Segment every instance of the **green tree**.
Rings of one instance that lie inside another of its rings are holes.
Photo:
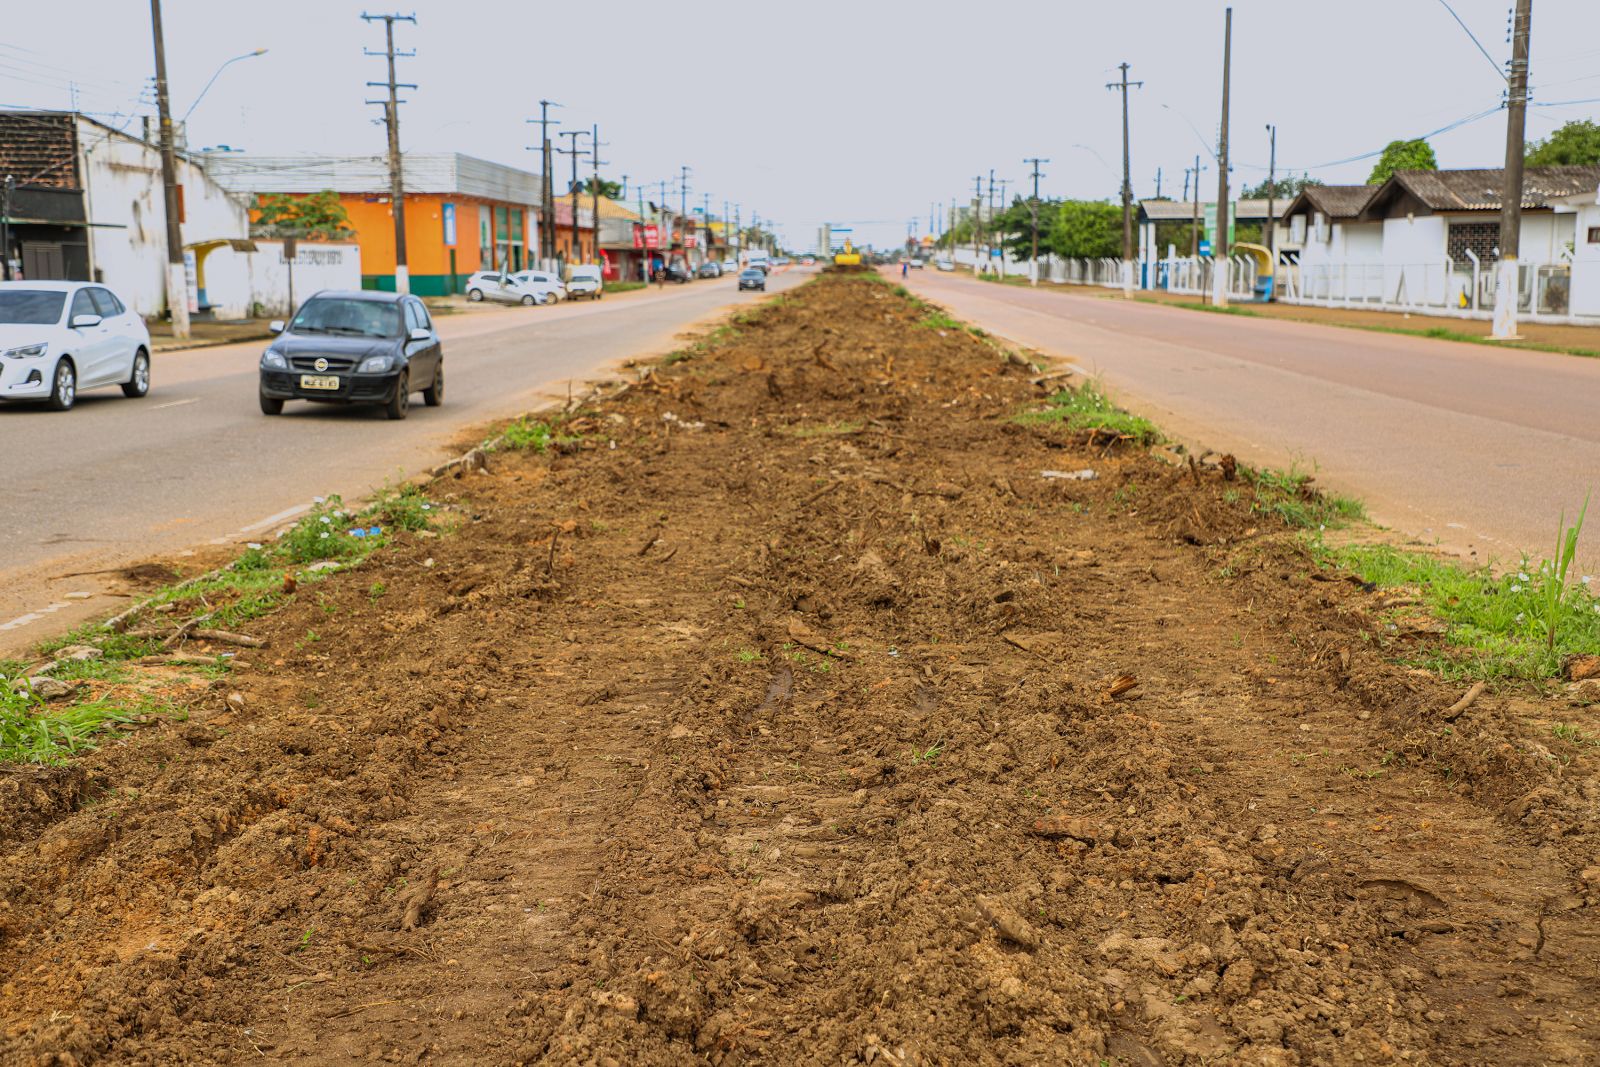
[[[1391,141],[1385,148],[1367,181],[1368,185],[1379,185],[1386,181],[1398,170],[1438,170],[1438,165],[1433,149],[1425,139]]]
[[[293,237],[326,240],[338,240],[353,237],[355,232],[349,224],[348,215],[336,192],[326,190],[318,193],[302,195],[278,194],[257,194],[252,205],[251,235],[265,237]]]
[[[1266,199],[1270,196],[1277,200],[1291,200],[1304,188],[1309,185],[1323,185],[1321,181],[1303,174],[1299,176],[1287,175],[1270,181],[1264,180],[1256,186],[1246,186],[1240,193],[1241,199]]]
[[[601,178],[598,181],[601,196],[615,200],[621,196],[622,188],[621,183]],[[585,194],[590,194],[594,179],[582,179],[578,184],[578,189]]]
[[[1048,249],[1057,255],[1068,258],[1098,258],[1120,256],[1122,242],[1120,205],[1105,201],[1065,200],[1058,206],[1049,231]]]
[[[1548,138],[1530,143],[1526,147],[1525,163],[1529,166],[1584,165],[1600,163],[1600,126],[1589,120],[1574,120],[1563,125]]]

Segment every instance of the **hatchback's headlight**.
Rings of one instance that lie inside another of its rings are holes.
[[[393,361],[391,356],[385,355],[368,357],[359,366],[358,373],[381,373],[390,370]]]
[[[288,369],[288,364],[285,358],[280,352],[270,348],[262,355],[261,366],[268,369]]]
[[[42,356],[47,352],[48,343],[38,343],[33,345],[18,347],[0,352],[0,356],[7,358],[22,359]]]

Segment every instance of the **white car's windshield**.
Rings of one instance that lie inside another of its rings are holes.
[[[0,292],[0,324],[53,325],[60,321],[66,297],[66,293],[43,290],[10,290]]]
[[[397,337],[401,334],[399,307],[394,304],[369,300],[330,298],[309,300],[291,322],[290,329],[296,332],[318,332],[360,336]]]

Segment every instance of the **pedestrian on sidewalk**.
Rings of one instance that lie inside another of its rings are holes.
[[[902,258],[901,265],[901,270],[903,279],[908,277],[909,265],[909,261]]]

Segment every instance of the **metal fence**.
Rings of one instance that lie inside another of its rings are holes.
[[[1481,261],[1469,251],[1465,263],[1447,257],[1435,262],[1404,264],[1373,262],[1336,262],[1307,265],[1284,264],[1280,269],[1276,296],[1285,303],[1392,310],[1461,317],[1483,317],[1490,313],[1495,300],[1496,261]],[[1561,317],[1570,315],[1571,264],[1519,264],[1518,304],[1520,313]]]

